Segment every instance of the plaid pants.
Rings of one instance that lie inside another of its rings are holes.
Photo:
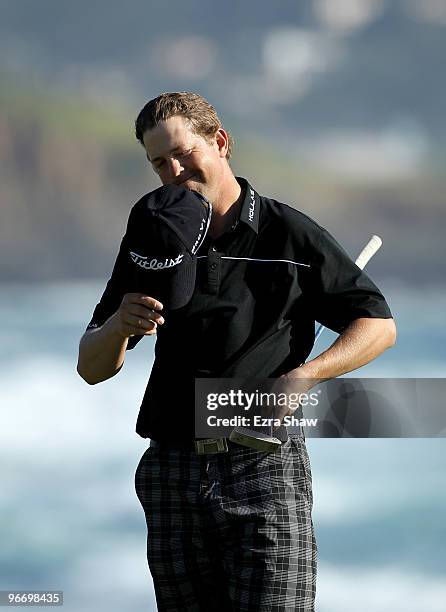
[[[314,612],[316,580],[317,550],[311,514],[313,498],[310,465],[304,438],[292,434],[277,452],[268,453],[250,449],[229,442],[229,453],[197,455],[192,451],[149,447],[142,456],[135,473],[135,489],[145,513],[147,527],[147,557],[154,584],[158,610],[165,612],[228,612],[232,611],[267,612]]]

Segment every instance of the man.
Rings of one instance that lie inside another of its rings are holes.
[[[158,333],[155,361],[137,421],[137,433],[153,441],[139,462],[135,477],[137,493],[145,512],[148,530],[148,561],[154,583],[159,611],[310,611],[314,610],[317,550],[311,516],[312,505],[311,472],[303,434],[290,435],[277,452],[269,453],[246,448],[227,440],[222,449],[194,442],[193,379],[200,377],[289,377],[318,381],[334,378],[368,363],[395,343],[395,325],[382,294],[325,230],[299,211],[258,194],[245,179],[235,177],[229,164],[233,142],[211,105],[199,95],[185,92],[163,94],[147,103],[136,120],[136,135],[162,185],[176,185],[201,194],[212,203],[213,211],[209,231],[197,254],[197,273],[194,294],[183,308],[168,311],[152,293],[127,292],[125,282],[112,282],[96,308],[89,328],[80,341],[78,372],[91,385],[116,375],[124,364],[125,352],[144,336]],[[315,319],[341,334],[331,347],[315,359],[305,363],[313,345]]]

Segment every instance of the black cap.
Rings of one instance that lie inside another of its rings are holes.
[[[135,290],[145,293],[163,303],[164,308],[172,310],[185,306],[191,298],[195,287],[196,267],[196,254],[204,239],[209,228],[213,205],[201,194],[176,185],[166,185],[147,194],[135,207],[130,216],[127,231],[130,258],[135,272],[134,281]]]

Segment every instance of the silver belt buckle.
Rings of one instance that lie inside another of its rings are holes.
[[[194,442],[196,454],[200,455],[203,454],[212,454],[219,453],[228,452],[228,447],[226,438],[215,438],[217,439],[209,438],[211,439],[195,440]]]

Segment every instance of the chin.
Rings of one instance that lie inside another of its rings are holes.
[[[180,184],[181,187],[184,187],[190,190],[196,191],[203,195],[204,196],[209,198],[206,187],[203,183],[194,176],[191,177],[191,178],[181,183]]]
[[[193,179],[190,179],[181,184],[181,186],[185,187],[190,190],[199,191],[197,192],[203,193],[203,188],[201,184]]]
[[[192,189],[197,187],[197,184],[195,180],[193,179],[189,179],[185,181],[181,183],[180,182],[180,186],[188,188],[188,189]]]

